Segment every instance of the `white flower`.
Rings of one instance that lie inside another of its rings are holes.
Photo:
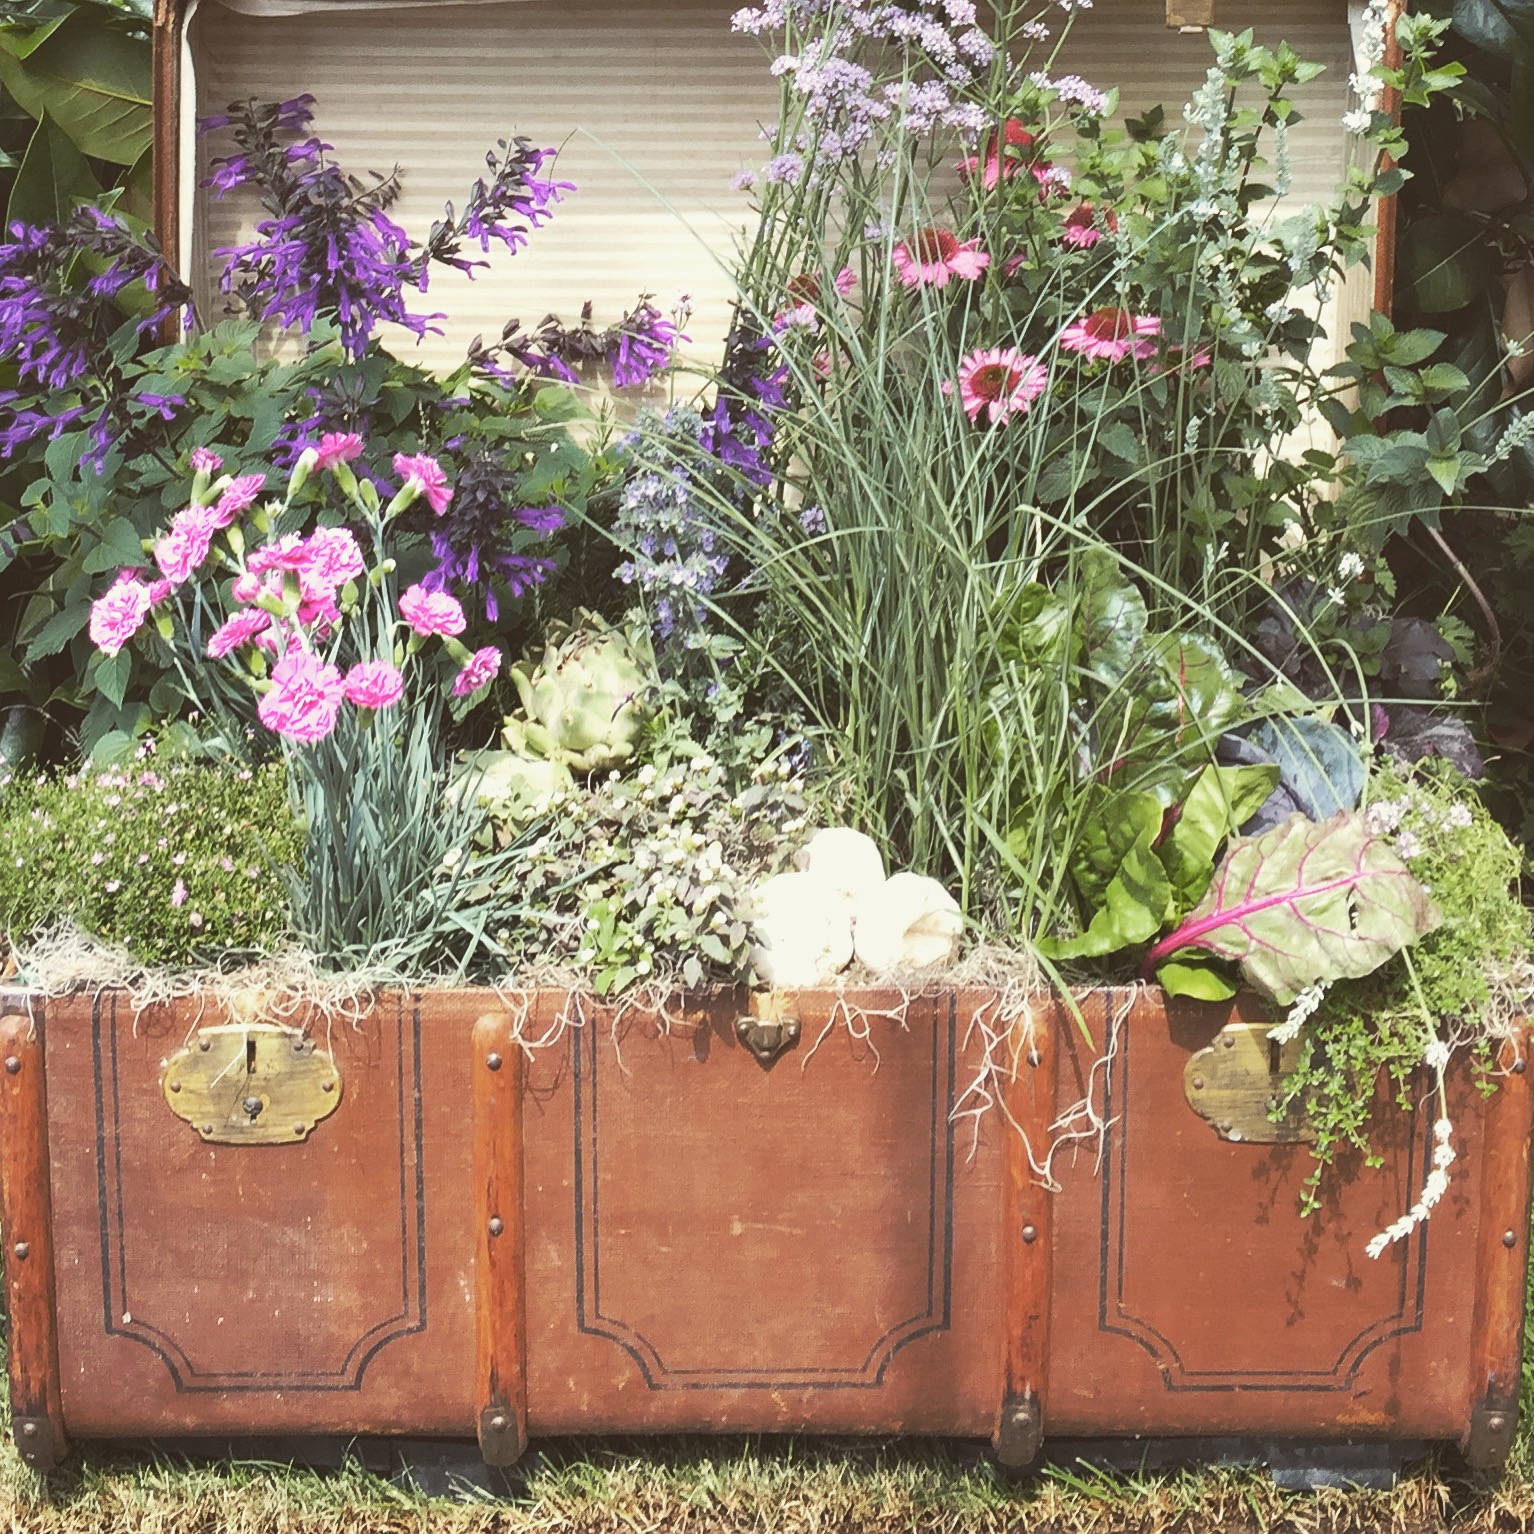
[[[1318,1008],[1327,990],[1327,982],[1318,982],[1297,993],[1289,1011],[1283,1022],[1270,1029],[1268,1034],[1269,1040],[1282,1044],[1290,1042],[1296,1037],[1301,1027]]]
[[[1360,108],[1345,113],[1340,121],[1346,133],[1356,136],[1361,136],[1367,133],[1372,125],[1372,112]]]
[[[1347,551],[1341,555],[1338,561],[1337,572],[1339,579],[1349,581],[1358,579],[1364,572],[1364,561],[1360,555],[1352,551]]]
[[[1446,1042],[1435,1037],[1425,1047],[1422,1058],[1425,1065],[1437,1072],[1441,1072],[1447,1067],[1450,1057],[1450,1048]]]

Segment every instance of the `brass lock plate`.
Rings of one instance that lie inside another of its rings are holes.
[[[202,1028],[191,1042],[166,1061],[161,1085],[170,1110],[196,1130],[203,1140],[216,1144],[249,1145],[293,1144],[305,1140],[318,1123],[337,1109],[343,1084],[332,1057],[301,1031],[271,1024],[233,1024]]]
[[[1311,1143],[1317,1138],[1301,1103],[1293,1104],[1279,1120],[1272,1117],[1272,1110],[1281,1097],[1283,1080],[1299,1063],[1304,1045],[1300,1038],[1283,1044],[1269,1038],[1271,1024],[1232,1022],[1224,1026],[1212,1044],[1194,1053],[1185,1065],[1184,1093],[1191,1108],[1210,1123],[1219,1137],[1228,1141],[1261,1144]]]

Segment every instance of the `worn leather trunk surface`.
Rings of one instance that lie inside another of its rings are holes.
[[[1480,1153],[1501,1113],[1526,1162],[1528,1095],[1521,1079],[1488,1099],[1457,1080],[1451,1105],[1457,1153],[1449,1194],[1424,1229],[1371,1262],[1364,1243],[1413,1202],[1427,1172],[1434,1105],[1384,1118],[1382,1167],[1347,1164],[1318,1220],[1296,1215],[1305,1148],[1222,1141],[1184,1100],[1183,1067],[1244,1006],[1166,1005],[1158,993],[1092,993],[1075,1019],[1061,1003],[1041,1002],[1035,1063],[995,1040],[996,1000],[982,993],[788,997],[801,1036],[766,1069],[736,1035],[743,996],[686,1003],[664,1020],[547,992],[520,999],[466,991],[385,996],[358,1022],[292,1018],[332,1055],[343,1085],[338,1107],[298,1144],[211,1145],[171,1111],[161,1081],[171,1055],[221,1016],[187,1003],[136,1013],[123,995],[58,999],[37,1007],[45,1057],[59,1396],[68,1433],[87,1436],[294,1432],[472,1436],[483,1418],[475,1353],[522,1334],[503,1317],[475,1326],[486,1217],[508,1217],[524,1307],[527,1432],[793,1430],[991,1435],[1019,1369],[1049,1434],[1258,1434],[1456,1439],[1517,1360],[1512,1318],[1476,1298],[1488,1285],[1521,1283],[1527,1227],[1527,1172],[1487,1182]],[[520,1071],[520,1211],[489,1210],[475,1164],[476,1020],[513,1013],[532,1048],[505,1065]],[[1026,1128],[1035,1161],[1049,1150],[1049,1121],[1090,1100],[1107,1134],[1056,1151],[1046,1219],[1020,1214],[1007,1180]],[[1113,1068],[1092,1068],[1115,1030]]]

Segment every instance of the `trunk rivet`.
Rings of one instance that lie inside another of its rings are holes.
[[[1520,1075],[1525,1073],[1526,1067],[1526,1060],[1520,1057],[1511,1066],[1512,1073]]]
[[[1509,1229],[1505,1231],[1502,1239],[1504,1246],[1510,1249],[1514,1247],[1517,1243],[1517,1237],[1514,1230]]]
[[[202,1133],[205,1135],[211,1136],[214,1131],[214,1126],[210,1121],[202,1126]]]
[[[321,1083],[321,1090],[328,1093],[334,1090],[334,1081],[330,1080],[326,1080]]]
[[[295,1123],[293,1126],[293,1131],[295,1135],[301,1138],[306,1134],[307,1126],[302,1123]]]
[[[211,1048],[211,1040],[205,1038],[199,1039],[199,1049],[203,1052],[208,1052]]]
[[[1029,1245],[1036,1241],[1038,1233],[1036,1227],[1031,1224],[1025,1224],[1021,1232],[1023,1241]]]
[[[1501,1433],[1507,1425],[1507,1419],[1500,1415],[1492,1415],[1486,1419],[1487,1430],[1492,1433]]]
[[[1235,1047],[1235,1039],[1232,1035],[1226,1034],[1222,1037],[1222,1047],[1228,1050]]]
[[[15,1256],[19,1259],[25,1259],[29,1256],[30,1250],[29,1244],[24,1241],[16,1243],[13,1249]]]
[[[502,1058],[499,1053],[492,1052],[486,1056],[486,1065],[489,1070],[494,1071],[498,1071],[502,1065]]]
[[[1196,1090],[1203,1090],[1205,1086],[1204,1078],[1200,1077],[1195,1077],[1192,1081],[1192,1087]]]
[[[1036,1067],[1041,1063],[1042,1057],[1041,1052],[1035,1047],[1029,1049],[1026,1057],[1028,1064],[1032,1067]]]
[[[21,1063],[19,1058],[15,1056],[7,1056],[4,1063],[6,1072],[13,1075],[18,1073],[21,1067]]]
[[[489,1418],[489,1427],[494,1431],[499,1432],[504,1430],[507,1425],[507,1419],[503,1416],[498,1414]]]
[[[177,1080],[173,1080],[168,1083],[168,1089],[173,1093],[179,1093],[182,1089],[181,1083]]]
[[[497,1236],[501,1234],[504,1228],[503,1221],[498,1217],[492,1217],[488,1223],[488,1228],[490,1236]]]
[[[38,1429],[36,1422],[27,1422],[22,1425],[22,1432],[25,1437],[36,1437]]]

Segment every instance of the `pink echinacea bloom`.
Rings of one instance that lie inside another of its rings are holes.
[[[1118,224],[1116,215],[1112,209],[1098,209],[1090,202],[1082,202],[1065,218],[1061,236],[1062,243],[1071,248],[1088,249],[1099,243],[1104,235],[1104,226],[1108,232],[1117,232]]]
[[[296,651],[279,660],[271,670],[272,687],[262,695],[257,710],[259,719],[268,729],[302,743],[313,743],[325,738],[333,731],[344,694],[340,672],[308,652]]]
[[[986,148],[982,182],[985,191],[993,190],[1002,180],[1010,180],[1028,161],[1028,153],[1035,145],[1035,138],[1018,118],[1008,118],[1003,126],[997,129]],[[959,163],[960,172],[972,178],[980,169],[979,157],[969,157]]]
[[[89,632],[92,642],[106,655],[115,657],[142,625],[152,605],[152,590],[131,573],[119,576],[113,586],[93,603],[89,623]]]
[[[979,239],[960,242],[952,231],[938,226],[928,226],[919,230],[913,239],[896,244],[893,253],[893,261],[899,281],[907,287],[928,286],[945,287],[953,276],[971,280],[978,278],[989,264],[990,256],[979,248]]]
[[[1154,355],[1160,327],[1159,318],[1134,316],[1129,310],[1110,306],[1098,309],[1064,328],[1060,334],[1059,343],[1063,349],[1083,354],[1089,361],[1119,361],[1132,354],[1141,359]]]
[[[1026,413],[1030,405],[1046,389],[1048,374],[1035,356],[1022,353],[1013,347],[978,349],[960,361],[957,386],[964,409],[971,421],[978,421],[983,411],[993,425],[1004,424],[1012,415]],[[956,384],[946,380],[942,391],[951,395]]]
[[[404,686],[402,674],[390,663],[380,660],[359,662],[353,666],[344,678],[343,685],[346,699],[359,708],[376,711],[398,702],[403,694]]]
[[[452,686],[453,696],[467,696],[487,685],[498,673],[502,659],[500,650],[493,646],[487,646],[475,652],[464,665]]]
[[[467,624],[466,616],[460,603],[448,593],[428,591],[418,583],[406,589],[401,595],[399,602],[400,615],[409,625],[415,633],[424,637],[434,635],[455,636],[463,632]]]
[[[441,467],[433,457],[424,454],[410,455],[399,453],[393,459],[394,470],[405,478],[405,488],[414,487],[416,494],[424,496],[434,513],[440,516],[446,509],[454,493]]]

